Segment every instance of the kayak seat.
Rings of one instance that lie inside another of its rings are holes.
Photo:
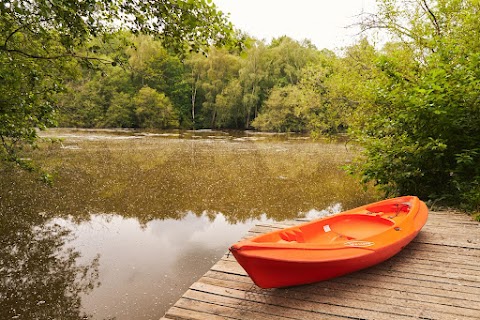
[[[394,226],[395,222],[389,219],[376,215],[360,214],[352,214],[333,217],[327,220],[322,224],[312,224],[299,227],[303,232],[302,242],[315,243],[326,243],[330,244],[339,242],[343,242],[347,240],[361,240],[383,232]],[[283,239],[290,237],[289,239],[295,240],[295,236],[285,234]]]
[[[350,216],[345,216],[344,219],[338,220],[331,223],[331,228],[338,233],[350,238],[357,239],[362,239],[377,235],[391,228],[395,223],[394,221],[385,218],[377,215],[373,216],[365,215],[354,215]]]
[[[369,206],[365,209],[371,213],[377,213],[382,215],[389,214],[393,214],[398,215],[403,213],[404,214],[409,212],[411,207],[410,203],[406,202],[401,202],[397,203],[393,203],[380,205],[375,205]]]
[[[296,242],[300,243],[305,242],[304,235],[303,237],[303,232],[299,229],[289,229],[280,233],[279,235],[282,240],[289,242]]]

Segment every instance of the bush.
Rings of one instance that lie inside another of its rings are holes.
[[[447,203],[470,210],[480,210],[480,104],[480,85],[478,65],[480,54],[472,52],[470,59],[465,59],[463,53],[457,52],[457,48],[446,43],[443,48],[428,56],[423,64],[419,64],[406,75],[401,61],[391,56],[379,57],[377,66],[383,71],[387,81],[377,85],[375,95],[375,113],[364,114],[361,128],[356,128],[357,136],[365,147],[364,159],[358,162],[355,171],[360,173],[364,182],[373,182],[389,195],[413,194],[425,199],[443,200]]]

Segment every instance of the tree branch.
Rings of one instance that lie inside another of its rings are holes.
[[[437,35],[441,35],[441,31],[440,26],[437,19],[435,15],[429,7],[426,0],[421,0],[420,4],[423,9],[428,13],[436,31]]]
[[[68,54],[63,54],[51,56],[45,56],[28,53],[18,49],[9,49],[5,47],[7,46],[0,46],[0,51],[19,54],[29,58],[36,59],[48,60],[52,60],[69,57],[77,59],[92,60],[110,64],[114,61],[97,57],[91,57],[78,55],[74,53]]]
[[[31,25],[37,22],[37,21],[31,21],[30,23],[26,23],[21,25],[16,29],[8,35],[4,42],[4,46],[0,46],[1,49],[2,47],[6,48],[8,42],[16,33],[25,28],[27,28]],[[50,19],[40,19],[38,22],[39,22],[42,23],[48,22],[49,21],[54,19],[52,18],[48,18]],[[31,29],[30,31],[32,32]]]
[[[361,29],[360,33],[370,30],[377,29],[385,29],[403,40],[402,37],[406,37],[415,41],[433,52],[435,51],[433,47],[428,46],[427,41],[423,38],[414,36],[408,28],[404,27],[399,24],[392,21],[389,22],[379,18],[377,14],[364,14],[365,17],[364,20],[360,23]]]
[[[1,47],[7,47],[7,44],[11,37],[13,37],[14,34],[18,32],[22,29],[26,27],[28,25],[23,25],[21,26],[8,35],[6,39],[5,40],[4,45]]]

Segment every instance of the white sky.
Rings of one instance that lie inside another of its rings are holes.
[[[373,13],[375,9],[375,0],[212,0],[223,13],[230,13],[230,19],[236,28],[246,32],[251,36],[268,41],[275,37],[286,35],[297,40],[310,39],[315,46],[319,49],[327,48],[333,50],[352,44],[358,35],[358,29],[345,28],[359,20],[355,17],[363,11]]]

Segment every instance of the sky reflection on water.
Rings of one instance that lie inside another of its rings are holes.
[[[77,224],[70,220],[55,220],[55,222],[73,231],[77,238],[71,243],[82,253],[81,262],[86,262],[100,255],[100,263],[99,272],[102,284],[91,293],[83,298],[83,308],[97,319],[115,317],[119,319],[141,319],[160,318],[166,310],[199,276],[207,271],[226,251],[229,245],[242,237],[254,223],[270,221],[264,217],[236,224],[229,224],[220,212],[212,221],[205,215],[197,216],[190,212],[181,220],[153,220],[142,226],[136,219],[123,217],[116,215],[92,215],[91,220]]]

